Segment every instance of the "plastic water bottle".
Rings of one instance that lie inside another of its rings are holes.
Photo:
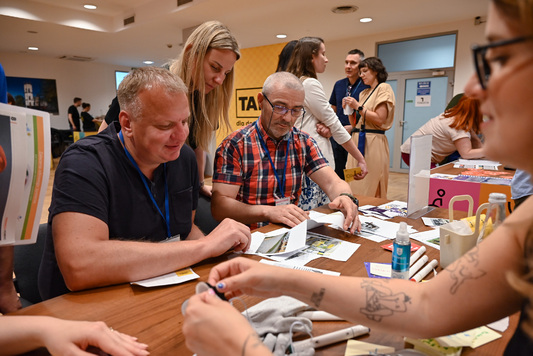
[[[507,200],[506,194],[501,193],[489,193],[489,204],[486,213],[484,222],[478,238],[477,243],[481,242],[485,238],[501,224],[505,218],[505,207]]]
[[[391,278],[405,279],[409,279],[410,254],[411,248],[411,244],[409,239],[409,235],[407,231],[407,224],[404,222],[400,222],[400,226],[398,231],[393,245],[392,264]]]

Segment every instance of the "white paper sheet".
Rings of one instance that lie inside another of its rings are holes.
[[[154,287],[170,285],[179,284],[192,280],[199,278],[199,276],[191,268],[187,268],[178,271],[155,277],[135,282],[131,282],[132,285],[137,285],[145,287]]]

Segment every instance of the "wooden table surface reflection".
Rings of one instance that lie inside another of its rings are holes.
[[[181,313],[181,304],[194,293],[195,284],[200,281],[206,281],[210,270],[213,266],[234,256],[230,253],[192,266],[193,270],[199,275],[201,279],[174,286],[147,288],[125,284],[71,293],[22,309],[14,315],[48,315],[60,318],[75,320],[101,320],[117,330],[138,337],[139,341],[148,344],[151,355],[192,355],[185,345],[182,329],[183,317]],[[325,258],[320,258],[309,263],[309,266],[341,272],[342,276],[367,276],[363,262],[383,262],[390,263],[391,253],[382,249],[378,243],[326,227],[320,227],[312,231],[360,244],[359,248],[347,262],[340,262]],[[501,339],[474,350],[469,348],[463,349],[463,355],[501,355],[517,323],[518,318],[515,314],[511,319],[511,326]],[[405,347],[403,338],[372,330],[370,334],[357,338],[359,340],[391,346],[400,349]],[[313,322],[313,335],[319,335],[344,328],[352,324],[342,321],[334,322]],[[342,342],[317,350],[317,355],[344,355],[346,342]],[[415,220],[396,217],[390,220],[396,222],[405,221],[419,231],[427,230],[420,218]],[[360,197],[361,205],[380,205],[387,200],[365,197]],[[430,217],[449,217],[446,209],[436,209],[426,215]],[[430,260],[434,258],[439,259],[439,251],[427,246],[427,254]],[[245,295],[244,299],[248,307],[255,304],[262,299]],[[276,226],[270,226],[262,229],[271,231]],[[459,212],[455,216],[461,217],[465,213]],[[236,303],[241,312],[244,308]],[[47,354],[41,351],[37,354]]]

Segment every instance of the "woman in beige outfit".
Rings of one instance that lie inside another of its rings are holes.
[[[356,114],[349,116],[351,125],[355,128],[352,133],[352,138],[357,146],[359,143],[359,137],[362,125],[365,125],[366,135],[366,142],[364,146],[364,156],[367,163],[368,175],[362,180],[349,182],[354,195],[362,195],[386,198],[389,172],[389,147],[385,131],[391,128],[393,123],[395,103],[394,93],[390,85],[385,82],[388,75],[380,59],[376,57],[369,57],[361,62],[359,66],[361,80],[371,88],[363,90],[359,97],[359,101],[352,97],[344,97],[343,102],[343,107],[349,106],[356,110]],[[352,157],[348,157],[346,168],[354,168],[358,164]]]

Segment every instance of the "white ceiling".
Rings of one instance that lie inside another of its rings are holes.
[[[218,20],[226,24],[234,34],[242,48],[246,48],[284,42],[306,36],[320,36],[326,41],[337,40],[424,26],[470,19],[474,22],[476,15],[485,19],[489,0],[195,0],[178,8],[176,0],[0,0],[0,52],[14,52],[53,57],[68,56],[90,57],[97,62],[133,67],[142,65],[142,61],[149,59],[160,65],[177,56],[181,49],[183,29],[190,28],[208,20]],[[333,14],[331,9],[338,6],[358,6],[358,11],[347,14]],[[135,14],[135,23],[125,26],[122,20]],[[82,8],[85,3],[95,4],[99,7],[93,11]],[[372,17],[374,21],[366,24],[358,22],[361,17]],[[274,37],[280,32],[289,36],[283,40]],[[36,52],[27,50],[28,46],[35,46],[40,49]]]

